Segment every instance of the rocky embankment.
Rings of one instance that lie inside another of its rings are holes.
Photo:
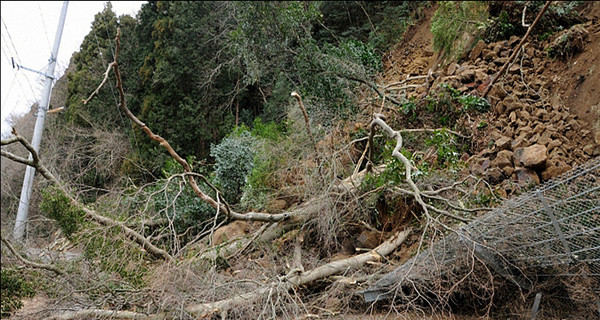
[[[489,98],[494,114],[491,118],[487,131],[488,147],[469,159],[471,173],[485,177],[489,182],[496,184],[508,179],[521,184],[539,183],[557,176],[578,164],[600,155],[600,134],[594,133],[586,121],[573,114],[563,102],[559,94],[555,92],[552,70],[548,70],[552,60],[548,58],[549,49],[539,42],[535,41],[525,44],[506,72],[490,91]],[[445,82],[464,93],[482,93],[490,81],[506,61],[521,39],[513,36],[510,40],[487,44],[481,41],[466,55],[466,60],[462,64],[452,63],[445,70],[445,74],[437,78],[433,87]],[[583,38],[584,44],[588,38]]]

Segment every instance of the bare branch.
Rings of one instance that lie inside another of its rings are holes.
[[[107,226],[115,226],[121,228],[129,238],[133,240],[153,255],[161,259],[173,262],[173,258],[165,251],[159,248],[154,245],[140,234],[127,226],[123,223],[106,217],[87,207],[81,203],[63,187],[59,180],[42,164],[37,153],[26,139],[13,130],[14,138],[10,139],[12,142],[17,141],[21,143],[24,147],[30,151],[33,160],[28,160],[5,151],[1,149],[1,155],[14,161],[29,165],[33,167],[48,180],[56,186],[68,196],[72,205],[83,211],[86,215],[88,219]]]
[[[64,276],[66,275],[64,271],[52,265],[48,264],[43,264],[34,262],[27,259],[21,256],[14,248],[9,241],[2,236],[0,234],[0,239],[14,256],[16,256],[18,260],[22,262],[24,264],[30,267],[41,269],[45,269],[53,272],[60,275]]]
[[[116,63],[117,62],[112,62],[108,65],[107,69],[104,74],[104,79],[92,94],[85,100],[83,100],[83,104],[85,105],[96,95],[97,95],[100,89],[105,83],[107,81],[110,70]]]
[[[291,94],[292,97],[296,98],[302,111],[304,117],[307,133],[316,151],[316,144],[314,138],[312,134],[309,120],[307,112],[304,106],[301,98],[299,94],[295,91],[294,90]]]
[[[87,309],[83,310],[68,312],[53,316],[47,319],[56,320],[63,320],[91,318],[99,318],[122,319],[159,319],[164,318],[160,315],[148,315],[131,311],[106,310],[102,309]]]

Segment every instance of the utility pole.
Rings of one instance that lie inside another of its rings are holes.
[[[48,73],[44,75],[46,77],[43,91],[41,101],[38,107],[37,117],[35,127],[31,144],[36,152],[40,152],[39,151],[46,114],[48,110],[54,76],[54,72],[57,60],[58,51],[60,44],[69,1],[64,1],[63,4],[51,55],[49,61]],[[17,216],[13,235],[15,240],[21,240],[24,235],[29,206],[29,202],[31,195],[35,172],[35,167],[27,166],[22,188]],[[32,160],[32,155],[30,154],[28,159]]]

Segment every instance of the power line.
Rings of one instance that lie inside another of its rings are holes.
[[[5,45],[8,49],[9,52],[11,47],[12,46],[14,52],[14,56],[15,56],[18,63],[22,64],[21,60],[18,54],[16,47],[13,42],[12,37],[10,33],[4,20],[2,18],[1,20],[5,30],[6,35],[7,35],[10,42],[11,46],[9,46],[6,42],[6,38],[4,37],[1,39],[4,41]],[[35,99],[36,94],[34,89],[29,78],[28,78],[26,74],[24,74],[25,78],[26,79],[35,101],[39,103],[39,102],[36,97]],[[24,94],[24,90],[21,85],[19,79],[19,84]],[[12,58],[12,54],[11,53],[11,58]]]
[[[39,1],[37,3],[39,11],[40,14],[43,27],[47,42],[49,52],[51,49],[48,34],[47,29],[46,27],[44,18],[42,12]]]
[[[21,61],[19,58],[19,56],[9,31],[4,20],[0,16],[0,18],[5,29],[5,31],[9,39],[16,57],[17,57],[18,62],[21,63]],[[9,48],[10,50],[10,47]]]
[[[23,87],[20,77],[17,76],[20,74],[17,70],[14,70],[13,72],[21,90],[21,94],[23,94],[18,98],[21,99],[27,96]],[[12,61],[8,56],[8,55],[4,47],[2,47],[2,51],[9,64],[9,66],[12,62]],[[29,87],[32,92],[35,101],[38,102],[34,91],[28,78],[25,79],[28,81]],[[11,93],[9,89],[9,92],[6,97]],[[3,105],[5,105],[6,101],[5,102],[4,100]]]

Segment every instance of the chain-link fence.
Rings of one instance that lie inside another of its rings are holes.
[[[412,303],[420,301],[436,308],[450,308],[460,299],[468,299],[467,295],[476,295],[478,299],[492,301],[496,306],[503,295],[500,291],[505,289],[504,296],[520,296],[522,302],[527,303],[531,293],[542,293],[547,301],[563,301],[565,305],[580,311],[584,309],[595,314],[600,314],[600,200],[600,158],[596,158],[545,184],[516,198],[504,202],[502,206],[438,241],[426,250],[381,279],[361,293],[367,302],[388,299]]]

